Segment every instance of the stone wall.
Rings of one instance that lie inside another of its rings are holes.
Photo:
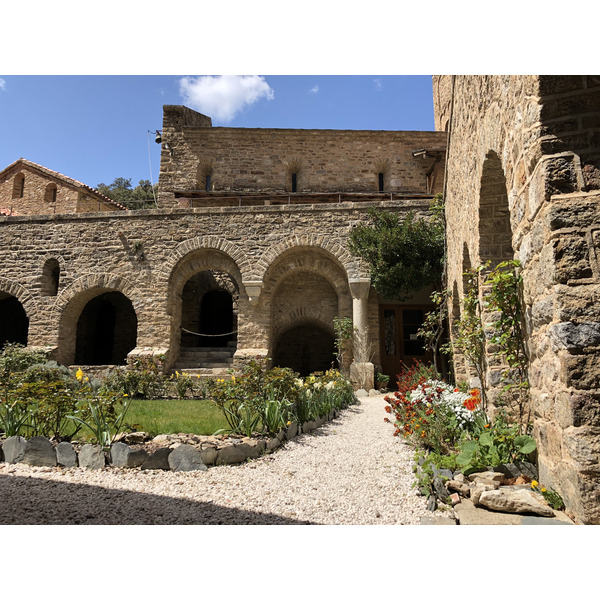
[[[443,180],[443,159],[432,191],[427,189],[427,173],[434,166],[435,158],[414,158],[412,152],[425,148],[445,148],[446,136],[437,132],[262,129],[210,127],[210,119],[181,106],[164,106],[161,165],[159,184],[159,203],[164,208],[179,204],[178,193],[194,191],[227,192],[292,193],[292,174],[294,174],[298,193],[350,192],[371,193],[379,191],[379,173],[383,174],[383,193],[437,193],[441,191]]]
[[[600,132],[600,81],[594,77],[476,76],[434,77],[436,126],[440,128],[451,122],[447,161],[448,285],[461,298],[464,292],[462,271],[470,264],[475,266],[489,259],[518,258],[522,264],[534,434],[538,442],[540,479],[561,493],[569,510],[585,523],[600,523],[600,312],[597,301],[600,280],[597,259],[600,219],[598,194],[600,157],[597,149]],[[493,400],[498,398],[498,390],[492,388],[504,366],[489,355],[487,378]],[[466,377],[467,370],[457,356],[457,376]],[[456,319],[461,304],[454,299],[450,308]]]
[[[376,203],[344,203],[337,205],[271,206],[241,209],[225,208],[157,210],[36,217],[0,217],[0,225],[4,242],[0,250],[0,293],[6,298],[13,296],[21,303],[29,320],[28,345],[50,347],[61,364],[73,364],[77,353],[77,326],[84,309],[94,299],[110,292],[118,292],[131,302],[137,321],[136,353],[167,351],[166,369],[173,365],[179,355],[182,318],[182,296],[186,281],[201,271],[225,272],[232,288],[240,291],[236,303],[238,330],[236,356],[271,355],[278,335],[298,324],[319,323],[322,329],[331,330],[332,316],[353,316],[351,281],[368,278],[368,268],[349,253],[346,246],[348,233],[355,224],[367,218],[369,207],[404,212],[412,209],[425,218],[430,201],[396,201]],[[371,317],[368,333],[377,347],[377,301],[364,308]],[[58,266],[58,287],[53,291],[47,280],[47,264]],[[127,309],[123,300],[111,300],[117,311],[116,320],[126,318]],[[290,292],[291,281],[302,287],[303,296]]]

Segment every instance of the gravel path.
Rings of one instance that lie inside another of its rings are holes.
[[[385,416],[383,395],[361,398],[361,403],[346,410],[337,418],[315,431],[290,440],[275,453],[241,465],[212,467],[208,471],[181,473],[106,468],[99,471],[37,467],[0,463],[0,524],[341,524],[418,524],[421,516],[429,515],[424,498],[416,496],[412,488],[411,449],[392,435],[392,427],[382,420]]]

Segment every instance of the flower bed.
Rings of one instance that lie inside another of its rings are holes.
[[[415,450],[415,471],[417,479],[415,484],[423,495],[435,499],[430,503],[434,510],[437,501],[449,502],[449,496],[442,481],[452,480],[457,474],[465,476],[501,468],[508,469],[507,465],[530,465],[535,459],[536,443],[530,435],[521,433],[518,425],[508,421],[503,413],[499,412],[493,420],[489,420],[482,407],[480,392],[476,389],[460,389],[442,381],[432,368],[417,362],[411,368],[405,368],[398,377],[399,391],[385,397],[388,416],[384,419],[394,425],[394,436],[402,435]]]

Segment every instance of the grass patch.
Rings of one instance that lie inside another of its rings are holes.
[[[133,426],[136,430],[147,432],[155,436],[161,434],[188,433],[200,435],[211,435],[216,431],[228,427],[227,422],[219,409],[211,402],[207,400],[133,400],[130,406],[125,420],[126,426]]]

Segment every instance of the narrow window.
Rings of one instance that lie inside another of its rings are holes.
[[[384,175],[381,171],[379,174],[378,172],[378,188],[379,192],[383,192],[384,190]]]
[[[291,182],[292,180],[291,187],[292,188],[291,191],[293,192],[297,192],[297,173],[292,173],[291,176]]]
[[[205,191],[208,192],[210,191],[211,179],[211,175],[209,175],[207,174],[205,178]]]
[[[58,292],[60,280],[60,266],[57,260],[53,258],[46,261],[42,269],[41,288],[41,292],[42,296],[56,296]]]
[[[52,203],[56,202],[57,196],[57,188],[56,184],[51,183],[46,187],[45,196],[45,201],[51,203]]]
[[[15,176],[13,187],[13,192],[12,199],[24,198],[24,185],[25,177],[23,173],[20,173]]]

